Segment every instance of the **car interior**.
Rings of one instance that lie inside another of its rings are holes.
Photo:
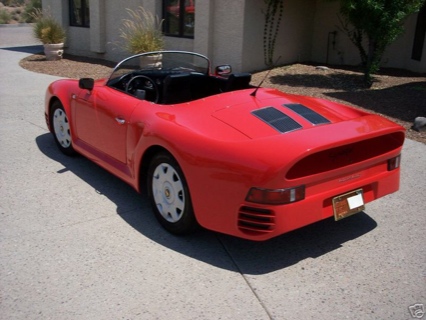
[[[196,72],[187,72],[168,70],[141,70],[131,72],[120,77],[109,81],[108,86],[109,86],[141,99],[160,104],[175,104],[187,102],[203,98],[220,93],[243,89],[250,88],[251,73],[232,73],[226,76],[208,75]]]

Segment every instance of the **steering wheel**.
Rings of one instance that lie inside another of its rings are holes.
[[[147,96],[146,100],[151,101],[155,103],[158,103],[159,99],[159,90],[157,85],[154,80],[146,76],[142,75],[137,75],[132,78],[128,81],[126,85],[125,90],[127,93],[134,95],[137,89],[140,89],[145,90],[146,94],[147,92]]]

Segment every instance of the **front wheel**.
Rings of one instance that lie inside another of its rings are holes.
[[[53,129],[53,133],[56,143],[60,150],[62,152],[67,155],[73,155],[76,153],[72,145],[70,126],[67,115],[62,105],[59,101],[55,101],[52,106],[51,111],[51,124]]]
[[[187,234],[196,230],[198,226],[193,210],[187,184],[183,173],[176,161],[172,156],[167,153],[160,153],[154,157],[148,170],[148,195],[150,200],[156,217],[160,223],[165,229],[174,234]]]

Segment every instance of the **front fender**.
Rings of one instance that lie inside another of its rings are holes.
[[[50,123],[50,117],[51,107],[54,101],[59,100],[61,103],[70,121],[72,117],[71,106],[72,94],[76,94],[79,89],[77,80],[66,79],[62,79],[54,82],[50,84],[46,90],[45,97],[45,112],[48,129],[52,132],[52,127]]]

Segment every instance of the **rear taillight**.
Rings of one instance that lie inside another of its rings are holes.
[[[299,201],[305,199],[305,186],[303,185],[292,188],[280,189],[264,189],[255,187],[251,188],[246,198],[246,201],[255,203],[264,204],[276,205],[287,204]]]
[[[400,156],[399,154],[398,156],[388,160],[388,171],[391,171],[396,169],[400,167],[401,154]]]

